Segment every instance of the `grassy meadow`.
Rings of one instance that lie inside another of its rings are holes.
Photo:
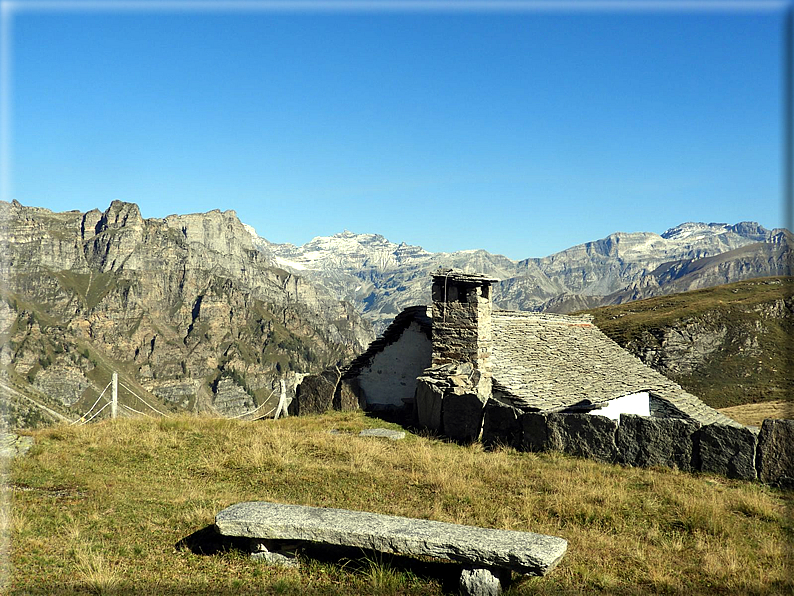
[[[744,404],[720,409],[721,412],[736,421],[746,425],[761,427],[764,419],[794,419],[794,401],[777,401],[773,402],[765,402],[754,404]]]
[[[444,575],[450,567],[374,556],[331,562],[305,556],[300,570],[270,567],[231,549],[204,555],[179,543],[213,523],[215,513],[239,501],[258,500],[344,508],[555,535],[569,540],[569,549],[559,566],[544,578],[516,577],[508,594],[792,594],[794,526],[791,517],[794,494],[755,483],[665,469],[632,469],[554,454],[532,454],[503,449],[487,452],[480,445],[460,446],[418,433],[398,442],[356,436],[363,427],[397,427],[356,412],[253,422],[190,417],[162,419],[121,419],[82,426],[59,426],[31,432],[37,442],[28,454],[12,461],[6,495],[13,500],[8,522],[11,538],[9,594],[240,594],[444,594],[450,585]]]

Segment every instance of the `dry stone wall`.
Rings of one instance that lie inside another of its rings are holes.
[[[760,480],[767,483],[777,484],[790,488],[794,488],[794,420],[764,420],[758,439],[756,466]]]
[[[721,474],[731,478],[760,481],[787,488],[794,488],[794,420],[765,420],[761,429],[717,424],[702,425],[696,421],[680,418],[661,418],[622,414],[618,422],[602,416],[578,413],[554,413],[524,412],[491,398],[483,408],[482,442],[488,445],[504,445],[531,452],[560,451],[571,455],[637,467],[674,467],[682,470]],[[438,419],[444,420],[445,401],[438,404]]]

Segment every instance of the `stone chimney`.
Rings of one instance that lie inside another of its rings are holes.
[[[486,382],[490,387],[491,371],[492,332],[491,327],[492,299],[492,284],[499,280],[476,274],[467,274],[451,270],[439,270],[433,276],[432,294],[433,306],[433,320],[432,341],[433,345],[432,366],[469,363],[479,374],[479,380]]]
[[[492,366],[491,362],[492,340],[491,320],[492,306],[491,285],[499,280],[476,274],[465,274],[457,271],[440,269],[433,274],[432,297],[433,301],[432,312],[432,364],[418,377],[415,398],[415,411],[419,425],[444,434],[454,440],[465,441],[477,440],[481,436],[485,406],[492,394]]]

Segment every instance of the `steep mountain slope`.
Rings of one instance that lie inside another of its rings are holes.
[[[791,347],[794,336],[794,277],[766,277],[672,295],[590,310],[598,327],[614,340],[646,363],[700,397],[711,406],[720,408],[741,404],[772,401],[794,401],[794,352]]]
[[[280,377],[296,384],[297,374],[316,370],[361,352],[374,336],[369,325],[363,322],[353,308],[299,277],[274,267],[252,244],[251,237],[232,210],[143,220],[136,205],[114,201],[106,211],[55,213],[18,204],[0,203],[3,251],[0,315],[2,338],[0,357],[5,384],[61,413],[79,413],[91,406],[115,369],[119,372],[126,390],[121,396],[122,404],[144,410],[135,393],[160,408],[197,410],[213,409],[224,414],[240,414],[270,399]],[[23,400],[12,401],[12,418],[34,418],[42,412]]]
[[[378,235],[346,232],[329,237],[319,237],[300,247],[287,244],[272,244],[252,233],[255,245],[270,259],[278,265],[322,284],[339,298],[350,301],[381,330],[404,307],[429,302],[429,277],[438,266],[489,275],[501,280],[495,291],[495,302],[502,309],[566,312],[766,275],[787,275],[792,273],[791,234],[782,230],[768,230],[755,223],[746,222],[735,225],[688,223],[673,228],[661,235],[650,233],[616,233],[597,241],[585,243],[546,257],[515,261],[480,250],[433,254],[419,247],[393,243]]]

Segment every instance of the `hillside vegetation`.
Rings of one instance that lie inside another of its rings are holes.
[[[794,401],[794,351],[791,346],[794,335],[794,277],[768,277],[590,310],[597,326],[620,345],[715,408],[721,408],[753,403]]]
[[[10,388],[3,403],[4,417],[12,427],[32,427],[65,417],[73,420],[88,411],[116,371],[121,378],[120,402],[123,408],[145,409],[142,399],[162,411],[212,412],[228,416],[241,415],[265,404],[275,407],[278,396],[273,393],[284,379],[290,392],[305,374],[350,358],[365,348],[373,336],[370,325],[326,290],[278,268],[254,248],[250,234],[232,210],[145,220],[135,204],[115,201],[104,211],[54,213],[49,210],[0,202],[0,243],[5,248],[0,270],[4,283],[0,290],[0,384]]]
[[[120,419],[82,426],[58,426],[31,432],[37,442],[28,454],[12,461],[11,562],[13,573],[8,594],[237,594],[443,594],[450,566],[373,556],[350,561],[325,561],[306,557],[300,570],[270,567],[233,550],[199,555],[197,544],[218,511],[235,502],[257,500],[346,508],[498,528],[532,531],[567,538],[570,547],[560,566],[544,578],[523,578],[515,583],[509,594],[790,594],[794,588],[790,545],[794,535],[790,514],[794,494],[762,485],[664,469],[632,469],[550,454],[518,453],[509,449],[485,453],[479,445],[461,446],[410,433],[403,442],[359,437],[359,429],[385,425],[357,412],[271,421],[249,422],[189,417],[161,419]]]

